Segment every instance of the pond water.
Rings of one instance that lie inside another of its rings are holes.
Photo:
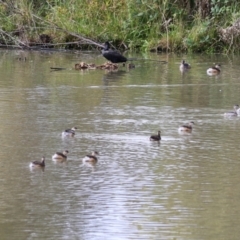
[[[212,240],[239,239],[240,231],[240,160],[239,139],[240,117],[225,118],[222,113],[232,110],[234,104],[240,104],[240,57],[221,55],[182,55],[149,53],[145,55],[125,54],[129,57],[145,58],[169,62],[164,64],[155,61],[141,60],[134,62],[135,68],[130,70],[121,66],[117,72],[109,72],[102,70],[75,71],[74,64],[82,61],[100,64],[106,62],[99,53],[85,52],[29,52],[0,50],[0,141],[1,145],[0,162],[0,239],[84,239],[102,240],[145,239]],[[100,154],[96,165],[83,164],[82,158],[93,150],[97,150]],[[69,153],[67,162],[54,163],[50,157],[57,151],[62,151],[68,149]],[[214,62],[220,62],[222,66],[221,74],[216,76],[208,76],[205,71]],[[179,134],[178,129],[180,125],[190,121],[196,122],[191,134]],[[42,156],[46,156],[46,166],[44,170],[39,169],[33,170],[28,167],[31,161],[40,160]],[[74,126],[78,128],[74,138],[62,138],[60,134],[63,130]],[[179,64],[183,58],[193,66],[190,70],[182,74],[179,70]],[[148,141],[151,134],[157,134],[157,130],[161,130],[162,139],[160,143]],[[62,71],[51,71],[49,67],[67,67]]]

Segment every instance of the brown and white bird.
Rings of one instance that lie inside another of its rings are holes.
[[[181,64],[180,64],[179,68],[181,72],[188,70],[191,68],[190,64],[186,63],[185,60],[182,60]]]
[[[191,133],[193,128],[192,125],[193,127],[194,122],[192,121],[179,127],[178,130],[180,132],[186,132]]]
[[[36,161],[31,162],[29,166],[31,168],[44,168],[45,166],[45,157],[42,157],[41,161],[36,160]]]
[[[69,152],[70,151],[66,150],[62,152],[57,152],[52,156],[52,160],[55,161],[63,161],[67,160],[67,155]]]
[[[85,162],[96,163],[98,160],[97,156],[99,155],[99,152],[95,151],[92,151],[92,153],[88,155],[87,155],[82,159],[84,163]]]
[[[78,127],[72,127],[74,128],[64,130],[62,133],[62,137],[74,137],[75,136],[75,132],[77,128]]]
[[[211,76],[214,75],[218,75],[221,71],[221,65],[219,64],[213,64],[215,65],[207,69],[207,74]]]

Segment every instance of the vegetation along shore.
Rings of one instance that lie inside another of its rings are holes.
[[[224,0],[110,0],[7,0],[0,0],[0,17],[1,21],[0,30],[0,47],[22,48],[26,49],[39,48],[92,49],[101,47],[102,43],[109,40],[118,48],[142,51],[176,52],[235,53],[239,52],[240,40],[240,4],[238,1]]]

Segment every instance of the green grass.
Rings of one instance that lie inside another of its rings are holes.
[[[239,44],[237,40],[230,43],[222,39],[219,33],[220,28],[229,26],[235,22],[239,17],[240,4],[229,0],[211,0],[213,8],[211,8],[208,16],[200,16],[194,0],[188,1],[181,0],[177,1],[165,0],[96,0],[92,1],[86,0],[45,0],[41,1],[33,0],[0,1],[0,10],[1,26],[0,43],[5,44],[14,43],[15,40],[19,40],[27,44],[31,43],[33,44],[40,43],[40,34],[47,34],[52,38],[52,43],[61,43],[77,41],[80,39],[74,33],[101,43],[107,40],[113,41],[113,43],[116,47],[127,46],[131,49],[143,51],[148,51],[154,49],[162,51],[183,52],[189,51],[196,52],[237,51]],[[237,47],[232,43],[237,43]]]

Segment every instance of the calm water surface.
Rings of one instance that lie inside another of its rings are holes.
[[[240,231],[240,160],[239,139],[240,117],[224,118],[223,113],[232,109],[233,104],[240,103],[240,57],[216,55],[212,56],[197,55],[187,56],[149,54],[137,57],[168,61],[167,64],[141,60],[135,62],[136,68],[129,70],[123,66],[116,72],[106,72],[102,70],[80,71],[74,70],[74,64],[81,61],[99,64],[106,62],[98,53],[36,52],[24,52],[0,50],[0,141],[1,145],[0,160],[0,239],[53,239],[134,240],[145,239],[212,240],[239,239]],[[83,164],[81,159],[92,150],[98,150],[100,154],[99,161],[95,166]],[[67,162],[55,164],[51,159],[52,154],[66,149],[70,151]],[[208,77],[205,70],[215,62],[220,62],[223,66],[222,73],[218,76]],[[39,159],[43,156],[47,157],[45,171],[29,169],[29,162]],[[192,134],[180,135],[177,130],[179,125],[193,120],[195,124]],[[78,127],[76,137],[69,139],[61,139],[61,131],[74,126]],[[183,75],[179,70],[179,63],[183,57],[192,64],[192,69]],[[149,136],[156,133],[160,129],[162,133],[162,140],[160,144],[149,141]],[[67,67],[65,71],[50,71],[50,67]],[[18,61],[19,56],[26,57],[27,61]]]

